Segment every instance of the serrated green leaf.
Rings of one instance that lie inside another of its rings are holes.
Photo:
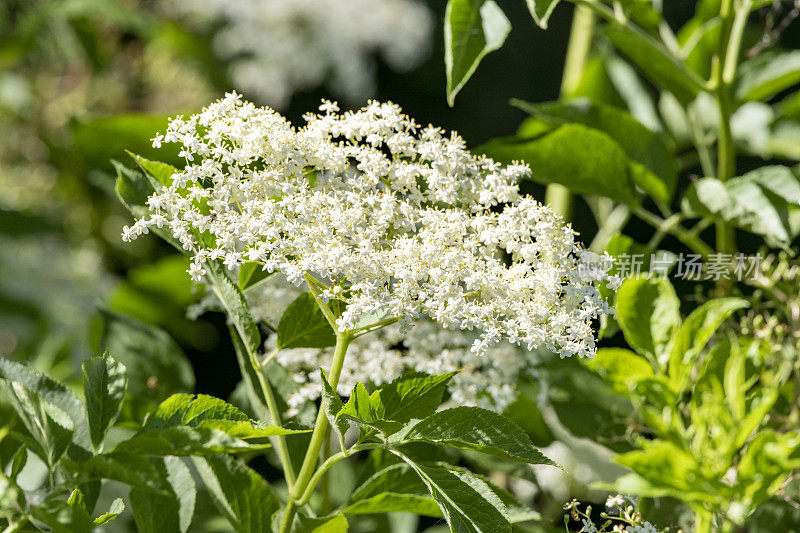
[[[0,380],[18,383],[37,394],[42,399],[63,410],[71,419],[74,429],[73,439],[76,444],[82,447],[88,452],[91,446],[85,406],[68,388],[28,366],[17,363],[0,356]]]
[[[728,297],[715,299],[705,303],[690,314],[674,333],[669,345],[669,363],[668,370],[670,382],[675,391],[680,391],[685,387],[687,379],[699,354],[720,326],[732,313],[749,305],[745,299]]]
[[[269,447],[270,443],[250,443],[231,436],[220,430],[201,427],[176,426],[162,429],[141,431],[132,437],[117,444],[111,453],[147,456],[168,456],[205,455],[220,453],[240,453],[263,450]]]
[[[458,372],[454,372],[438,375],[431,375],[420,372],[407,372],[391,382],[380,387],[372,396],[378,396],[372,403],[376,403],[376,413],[382,418],[402,422],[407,422],[413,419],[421,419],[435,412],[441,403],[444,393],[449,382]]]
[[[578,124],[565,124],[534,138],[512,137],[493,139],[475,150],[503,163],[521,160],[535,163],[532,169],[531,179],[545,185],[553,183],[563,185],[575,193],[605,196],[626,204],[635,204],[637,200],[636,192],[630,174],[628,157],[616,141],[603,132]]]
[[[539,27],[546,30],[548,26],[548,20],[559,1],[560,0],[527,0],[527,4],[530,12],[534,20]]]
[[[48,526],[53,533],[91,533],[94,527],[83,502],[83,494],[76,488],[71,494],[67,501],[52,499],[47,500],[40,504],[30,508],[31,514],[38,520]]]
[[[291,533],[346,533],[349,528],[347,520],[342,514],[335,514],[331,516],[319,517],[310,517],[299,511],[291,529]]]
[[[148,415],[143,425],[141,432],[156,430],[162,430],[174,427],[185,426],[201,429],[212,429],[221,431],[232,437],[243,439],[252,439],[306,432],[302,430],[294,430],[273,426],[266,425],[252,420],[236,407],[220,399],[206,395],[175,394],[160,404],[155,411]]]
[[[95,357],[88,360],[82,365],[84,390],[90,434],[94,448],[99,450],[109,428],[113,425],[120,413],[127,389],[127,375],[125,366],[118,362],[106,352],[102,357]]]
[[[271,529],[271,515],[281,507],[278,500],[264,479],[258,474],[247,467],[226,456],[212,456],[203,458],[193,457],[194,463],[214,502],[219,510],[227,519],[234,530],[239,533],[269,533]]]
[[[128,151],[127,153],[133,158],[143,171],[147,173],[154,178],[157,182],[166,187],[172,184],[172,176],[179,171],[176,167],[167,163],[147,159],[137,154]]]
[[[800,183],[789,168],[778,166],[768,166],[732,179],[724,183],[714,178],[704,178],[693,182],[685,194],[682,203],[682,210],[689,216],[708,216],[717,218],[735,226],[765,237],[771,245],[786,247],[795,234],[789,219],[789,209],[796,206],[800,191]]]
[[[38,446],[30,448],[52,469],[59,461],[71,444],[74,431],[74,424],[69,416],[62,410],[18,382],[3,381],[0,385],[0,390],[4,391],[13,408],[35,442]]]
[[[445,60],[447,79],[447,98],[449,105],[453,106],[455,97],[475,71],[478,65],[485,55],[501,47],[511,29],[510,23],[500,7],[493,0],[449,0],[446,8],[444,33],[445,43]]]
[[[736,83],[736,97],[742,100],[755,100],[759,101],[767,99],[800,82],[800,51],[794,50],[785,52],[765,52],[742,63],[738,71]]]
[[[376,392],[371,396],[361,382],[357,382],[352,391],[350,397],[339,412],[337,416],[337,425],[340,419],[354,422],[360,425],[375,429],[389,436],[403,428],[403,423],[393,420],[384,418],[378,413],[379,400]]]
[[[330,424],[335,430],[340,443],[341,449],[345,450],[344,436],[350,424],[344,419],[339,419],[338,415],[343,408],[343,404],[337,391],[334,390],[329,383],[324,369],[320,369],[322,386],[321,401],[321,406]]]
[[[624,110],[610,106],[593,103],[587,99],[578,99],[568,102],[551,102],[535,104],[513,99],[512,104],[533,116],[551,125],[579,124],[601,131],[616,141],[625,152],[634,166],[631,175],[634,181],[651,196],[664,202],[670,202],[676,185],[678,168],[675,158],[663,140],[663,136],[650,130]]]
[[[304,348],[323,348],[335,345],[336,341],[336,335],[315,300],[311,293],[307,292],[302,294],[289,305],[280,320],[277,333],[277,349]]]
[[[535,448],[529,436],[512,421],[492,411],[476,407],[462,406],[437,412],[418,422],[401,436],[403,442],[419,441],[465,449],[473,450],[503,458],[533,464],[556,465]]]
[[[16,482],[17,477],[27,463],[28,457],[28,449],[26,445],[21,445],[14,454],[11,461],[11,469],[9,473],[9,479]]]
[[[165,457],[159,467],[163,476],[167,491],[156,491],[138,487],[132,489],[129,496],[137,529],[141,533],[187,533],[193,517],[197,492],[190,470],[182,460],[176,457]]]
[[[506,507],[487,484],[467,471],[451,469],[449,465],[442,463],[438,465],[425,465],[416,463],[403,456],[401,457],[415,470],[426,485],[448,523],[451,533],[511,533],[512,530]]]
[[[675,329],[679,327],[681,319],[679,309],[680,303],[671,284],[665,279],[631,278],[625,280],[617,291],[615,307],[617,320],[628,344],[639,353],[646,356],[653,362],[665,363],[664,351]]]
[[[375,473],[353,492],[347,505],[342,512],[346,514],[365,514],[389,512],[407,512],[436,517],[442,516],[437,503],[430,497],[426,486],[414,470],[408,465],[404,463],[398,463],[387,467]]]
[[[125,508],[124,502],[122,498],[117,498],[113,500],[107,512],[97,517],[94,521],[95,525],[101,526],[106,524],[120,516],[124,512]]]

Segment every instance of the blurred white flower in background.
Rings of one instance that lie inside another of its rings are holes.
[[[202,28],[215,31],[213,43],[215,54],[229,65],[229,75],[235,87],[268,105],[279,108],[286,106],[293,93],[326,84],[332,93],[351,102],[359,102],[374,94],[374,78],[375,56],[379,54],[389,66],[398,71],[405,71],[419,64],[427,54],[433,23],[431,12],[415,0],[173,0],[170,7],[180,15],[186,17]]]

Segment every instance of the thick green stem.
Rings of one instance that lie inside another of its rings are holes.
[[[750,2],[745,2],[739,7],[738,11],[734,9],[734,0],[722,0],[720,8],[721,27],[718,48],[714,68],[715,96],[719,110],[720,120],[718,131],[717,156],[717,179],[724,182],[736,176],[736,149],[732,133],[731,122],[734,106],[732,87],[737,67],[742,37]],[[717,221],[716,226],[716,252],[726,254],[736,253],[735,229],[724,221]],[[730,285],[730,281],[721,279],[717,285],[718,292],[726,292]]]
[[[595,16],[591,9],[584,6],[576,6],[574,10],[572,25],[567,50],[561,88],[561,98],[568,98],[572,97],[580,83],[581,79],[588,57],[591,46],[595,22]],[[551,184],[546,188],[545,203],[562,216],[565,221],[570,221],[572,214],[572,195],[566,187],[558,184]]]
[[[320,408],[316,421],[309,446],[296,481],[289,493],[288,501],[281,522],[280,532],[284,533],[290,530],[296,510],[297,503],[305,492],[308,485],[314,474],[321,448],[324,442],[329,427],[329,423],[325,412]],[[332,361],[328,376],[331,387],[336,390],[348,347],[353,337],[350,331],[337,332],[337,338]]]

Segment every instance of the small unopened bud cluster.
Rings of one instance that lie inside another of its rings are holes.
[[[581,250],[571,229],[549,208],[519,194],[518,181],[530,172],[525,164],[504,165],[469,153],[462,138],[431,126],[421,127],[393,104],[373,102],[358,111],[340,113],[335,103],[323,102],[320,114],[308,114],[303,128],[296,128],[274,111],[252,105],[233,92],[195,116],[173,118],[165,134],[156,137],[153,144],[177,143],[187,166],[172,176],[172,183],[148,199],[150,214],[123,231],[126,241],[148,231],[151,225],[167,228],[194,258],[189,271],[196,280],[204,278],[206,261],[220,260],[234,271],[245,261],[258,262],[267,271],[280,271],[290,283],[301,284],[308,274],[338,289],[323,291],[323,298],[343,299],[347,305],[336,324],[341,331],[352,329],[365,314],[399,317],[406,328],[417,317],[427,317],[448,329],[476,330],[479,334],[471,349],[480,354],[503,338],[532,349],[541,345],[565,355],[591,356],[595,351],[592,320],[610,310],[596,286],[608,277],[602,270],[588,276],[579,266]]]

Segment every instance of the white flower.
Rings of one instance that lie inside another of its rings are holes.
[[[230,76],[235,86],[276,107],[283,107],[295,91],[314,88],[327,81],[334,93],[351,101],[362,101],[374,92],[374,55],[379,54],[395,70],[406,70],[418,64],[425,56],[434,20],[427,8],[416,0],[174,0],[169,4],[179,14],[195,20],[206,28],[219,27],[213,39],[213,47],[216,55],[228,63]]]
[[[621,508],[625,504],[625,500],[622,496],[618,494],[618,495],[608,498],[606,502],[606,507],[613,508]]]
[[[176,143],[197,159],[172,177],[172,184],[149,199],[148,204],[169,220],[169,230],[193,256],[196,271],[208,259],[222,257],[229,269],[255,257],[269,270],[277,270],[296,286],[308,274],[339,288],[322,293],[325,299],[335,296],[348,304],[336,324],[341,331],[352,329],[363,316],[379,314],[401,318],[406,326],[419,317],[428,317],[447,329],[476,330],[471,350],[481,355],[503,338],[531,349],[543,346],[565,355],[591,356],[595,350],[592,320],[610,310],[597,291],[596,282],[608,278],[601,268],[589,275],[579,267],[581,251],[570,228],[549,208],[519,194],[517,180],[530,172],[524,164],[503,166],[487,158],[471,155],[459,135],[418,125],[393,104],[372,102],[362,110],[335,115],[330,105],[325,115],[306,115],[306,126],[296,130],[276,112],[244,102],[235,94],[229,94],[197,115],[173,119],[163,139]],[[133,239],[157,222],[150,216],[124,229],[124,238]]]

